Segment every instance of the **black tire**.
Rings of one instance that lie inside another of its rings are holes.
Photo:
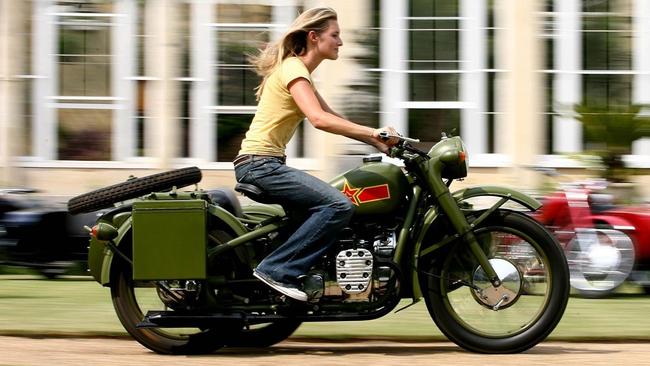
[[[202,177],[201,171],[196,167],[187,167],[189,168],[178,169],[129,180],[80,195],[73,198],[68,201],[68,211],[73,214],[90,212],[104,208],[110,207],[115,203],[138,197],[148,193],[159,191],[167,191],[174,187],[179,188],[185,187],[200,182]]]
[[[644,294],[649,295],[650,295],[650,285],[643,285],[641,286]]]
[[[224,342],[228,347],[246,347],[263,348],[271,346],[285,340],[294,333],[297,328],[301,325],[301,321],[291,320],[282,320],[270,323],[257,326],[253,326],[248,329],[244,327],[236,329],[229,330]]]
[[[51,280],[59,277],[65,273],[65,271],[60,269],[54,268],[55,269],[49,268],[45,269],[42,269],[38,272],[46,278]]]
[[[130,267],[123,262],[114,263],[114,270],[111,281],[111,295],[114,307],[119,320],[128,333],[141,344],[154,352],[162,354],[201,354],[210,353],[222,347],[223,343],[216,342],[215,332],[210,329],[194,329],[190,331],[173,329],[169,330],[154,328],[137,328],[136,326],[144,317],[143,310],[136,295]]]
[[[513,353],[525,351],[546,338],[560,321],[567,304],[570,290],[568,267],[562,249],[550,233],[535,221],[521,213],[501,210],[495,212],[475,229],[475,234],[489,258],[500,258],[511,264],[522,286],[512,302],[496,310],[480,302],[475,290],[467,286],[468,282],[475,284],[477,263],[464,242],[451,243],[441,250],[430,255],[431,259],[421,261],[420,272],[420,281],[429,313],[439,328],[451,341],[468,350],[481,353]],[[488,284],[484,289],[489,290],[492,286]]]

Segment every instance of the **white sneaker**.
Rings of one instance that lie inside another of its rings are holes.
[[[254,277],[255,277],[270,287],[283,294],[296,300],[306,302],[308,298],[307,294],[295,287],[275,281],[266,275],[254,269],[253,273]]]

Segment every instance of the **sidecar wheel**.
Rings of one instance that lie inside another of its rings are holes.
[[[184,328],[180,329],[174,328],[169,329],[157,328],[137,328],[136,325],[141,322],[148,307],[152,310],[162,310],[164,305],[158,299],[152,284],[139,283],[137,288],[132,278],[131,271],[127,264],[119,263],[111,282],[111,295],[115,311],[121,323],[130,335],[141,344],[154,352],[164,354],[204,354],[213,352],[222,347],[223,343],[215,342],[217,331],[210,329]],[[145,291],[145,294],[137,294],[138,291]],[[150,293],[146,290],[153,290],[154,295]]]
[[[187,167],[189,168],[178,169],[133,179],[120,183],[93,191],[74,197],[68,201],[68,211],[72,214],[85,213],[90,212],[104,208],[110,207],[115,203],[138,197],[148,193],[159,191],[166,191],[172,189],[172,187],[182,188],[200,182],[202,175],[200,170],[196,167]]]
[[[504,210],[499,210],[490,215],[474,232],[478,240],[503,282],[503,286],[495,290],[486,278],[474,256],[464,242],[451,243],[442,249],[422,259],[420,267],[420,282],[429,313],[438,327],[451,341],[468,350],[481,353],[513,353],[525,351],[546,338],[559,322],[567,305],[569,294],[569,272],[562,249],[550,233],[535,221],[523,214]]]

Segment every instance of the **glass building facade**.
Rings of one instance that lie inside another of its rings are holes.
[[[33,0],[20,5],[21,32],[2,37],[19,37],[23,46],[20,57],[26,61],[15,77],[22,81],[20,113],[14,117],[21,128],[16,156],[4,159],[20,167],[121,168],[133,166],[163,168],[194,163],[205,169],[229,170],[255,109],[254,89],[259,81],[246,57],[281,35],[299,12],[312,6],[325,5],[339,9],[346,51],[343,66],[330,65],[328,71],[315,74],[316,84],[334,107],[354,121],[373,126],[392,125],[405,134],[423,139],[423,146],[430,146],[443,132],[462,135],[472,156],[473,167],[499,167],[517,164],[508,145],[527,145],[507,132],[514,124],[504,123],[510,105],[530,91],[526,89],[508,94],[503,80],[516,70],[517,51],[507,47],[516,26],[534,32],[534,43],[529,46],[541,55],[531,88],[541,96],[531,119],[518,124],[541,124],[537,154],[550,165],[567,166],[564,155],[584,152],[591,144],[573,110],[576,104],[603,106],[650,105],[650,5],[644,0],[567,0],[525,1],[533,11],[531,24],[512,23],[507,9],[517,2],[506,0],[360,0],[356,1],[272,0],[225,0],[181,1],[97,0],[93,1]],[[323,145],[306,122],[288,148],[289,162],[311,170],[322,155]],[[628,160],[638,167],[650,167],[650,147],[645,141],[637,141]]]

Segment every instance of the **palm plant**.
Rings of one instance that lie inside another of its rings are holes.
[[[622,160],[622,156],[631,153],[633,142],[640,138],[650,136],[650,115],[646,114],[642,105],[612,106],[590,105],[582,104],[575,107],[579,120],[583,123],[585,139],[587,150],[600,157],[603,165],[604,178],[612,182],[619,182],[626,181],[629,171]]]

